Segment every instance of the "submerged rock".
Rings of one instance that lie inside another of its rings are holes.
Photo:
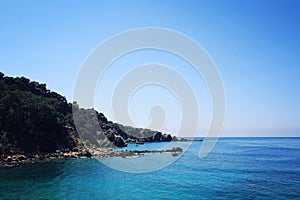
[[[173,147],[172,150],[174,152],[182,152],[184,150],[180,147]]]

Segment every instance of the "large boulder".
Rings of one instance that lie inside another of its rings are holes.
[[[172,141],[172,136],[169,134],[163,134],[162,141],[164,142],[168,142]]]
[[[175,136],[173,136],[172,141],[179,141],[177,137]]]
[[[160,142],[162,139],[162,133],[161,132],[157,132],[153,137],[153,141],[156,142]]]

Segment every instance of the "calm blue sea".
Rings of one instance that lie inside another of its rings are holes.
[[[198,152],[202,142],[194,142],[186,152],[170,165],[155,172],[143,173],[127,173],[111,169],[95,159],[81,159],[52,161],[48,163],[28,164],[19,167],[8,169],[0,169],[0,199],[300,199],[300,138],[221,138],[211,153],[203,159],[198,159]],[[126,149],[153,149],[160,148],[163,143],[152,143],[139,146],[131,145]],[[159,159],[167,159],[173,155],[167,154],[146,156],[155,156]],[[120,161],[121,166],[123,158],[111,158]],[[144,158],[132,158],[140,161]]]

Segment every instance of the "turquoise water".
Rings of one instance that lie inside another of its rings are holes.
[[[53,161],[49,163],[29,164],[9,169],[0,169],[0,199],[275,199],[300,199],[300,138],[224,138],[219,140],[212,152],[205,158],[200,160],[197,156],[201,143],[195,142],[190,147],[179,159],[172,164],[160,170],[153,172],[136,174],[117,171],[110,168],[95,159],[81,159]],[[128,149],[140,148],[151,149],[160,148],[163,143],[153,143],[139,146],[131,145]],[[166,154],[151,156],[160,156],[164,159],[172,155]],[[125,158],[111,158],[120,160]]]

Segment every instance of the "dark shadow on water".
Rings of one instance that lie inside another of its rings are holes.
[[[65,177],[70,176],[74,173],[80,173],[80,171],[94,167],[99,170],[101,164],[95,159],[81,158],[83,159],[62,159],[47,161],[41,161],[33,163],[27,163],[20,166],[9,168],[0,168],[0,172],[1,182],[6,181],[20,181],[24,180],[39,181],[41,180],[46,181],[50,181],[53,179]]]
[[[95,159],[81,158],[79,159],[71,159],[67,160],[63,159],[59,160],[43,161],[36,163],[29,163],[13,168],[0,168],[0,199],[21,199],[39,199],[69,199],[70,195],[75,195],[78,189],[78,184],[85,181],[90,174],[93,173],[91,177],[97,177],[102,180],[104,165]],[[88,196],[88,189],[85,195]],[[72,188],[73,192],[69,193]]]

